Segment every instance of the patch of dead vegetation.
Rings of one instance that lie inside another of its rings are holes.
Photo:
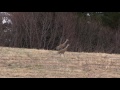
[[[5,77],[3,78],[12,77],[18,77],[23,78],[27,77],[42,78],[81,78],[107,78],[120,77],[120,56],[119,54],[115,54],[97,53],[89,53],[79,52],[81,53],[75,52],[65,52],[65,55],[63,56],[59,56],[61,55],[57,54],[57,51],[48,50],[30,49],[20,48],[16,48],[0,47],[1,52],[0,53],[0,77]]]

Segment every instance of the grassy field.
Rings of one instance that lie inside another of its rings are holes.
[[[89,53],[79,52],[81,53],[73,52],[65,52],[64,56],[59,56],[61,55],[57,54],[57,51],[48,50],[28,49],[16,48],[0,47],[0,78],[120,78],[120,55],[118,54],[114,54],[96,53]]]

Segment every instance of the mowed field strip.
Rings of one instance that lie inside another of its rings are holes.
[[[3,78],[120,78],[120,55],[118,54],[113,54],[99,53],[95,53],[77,52],[65,52],[64,56],[59,56],[61,55],[57,54],[57,51],[51,50],[33,49],[18,48],[0,47],[0,77]]]

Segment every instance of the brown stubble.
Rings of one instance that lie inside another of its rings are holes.
[[[15,48],[1,47],[0,50],[1,50],[0,55],[0,77],[4,77],[5,78],[10,77],[14,77],[14,78],[18,77],[22,78],[26,77],[30,77],[39,78],[37,77],[44,78],[54,78],[52,77],[59,78],[92,78],[90,77],[95,78],[101,77],[105,78],[116,77],[120,77],[120,58],[119,54],[111,54],[101,53],[97,53],[73,52],[65,52],[64,56],[63,57],[58,54],[57,55],[57,51],[47,50],[28,49],[22,48]]]

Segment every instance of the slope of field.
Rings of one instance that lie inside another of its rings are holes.
[[[63,56],[59,56],[61,55],[57,54],[57,51],[47,50],[29,49],[13,48],[4,47],[0,47],[0,77],[3,78],[18,78],[16,77],[21,78],[116,78],[116,77],[120,78],[120,55],[118,54],[114,54],[96,53],[87,53],[79,52],[81,53],[73,52],[65,52],[65,55]]]

